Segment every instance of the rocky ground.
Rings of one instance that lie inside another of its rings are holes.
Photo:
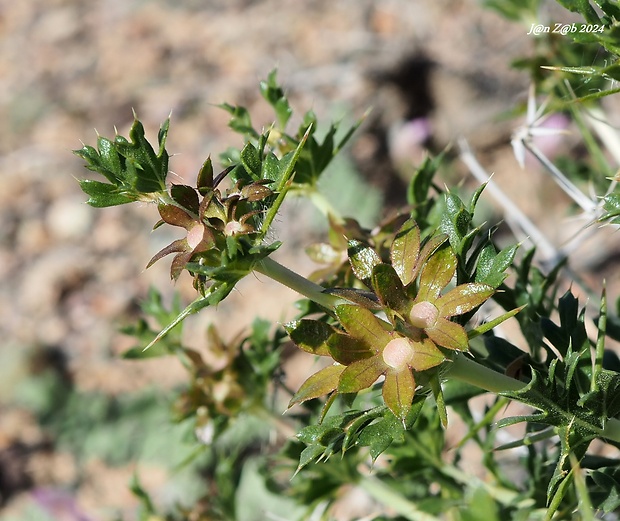
[[[172,124],[168,142],[174,179],[191,183],[204,159],[240,142],[227,127],[227,115],[214,105],[225,102],[247,106],[256,122],[269,123],[270,114],[256,86],[274,67],[299,113],[311,108],[323,119],[360,117],[369,106],[375,107],[348,154],[359,172],[391,204],[402,204],[402,180],[396,166],[420,160],[422,149],[420,135],[429,132],[437,149],[464,135],[512,197],[520,191],[524,209],[558,245],[567,202],[561,194],[540,198],[539,193],[557,193],[551,182],[534,169],[520,171],[508,145],[514,122],[497,118],[526,99],[528,76],[510,68],[510,61],[531,51],[533,43],[524,26],[509,23],[472,0],[336,0],[296,1],[208,0],[156,1],[0,0],[0,173],[4,187],[0,192],[0,504],[0,517],[18,520],[33,499],[32,490],[55,490],[78,482],[83,484],[72,497],[86,518],[66,508],[56,519],[105,519],[102,508],[111,505],[129,509],[134,501],[125,489],[133,466],[110,467],[95,460],[80,467],[70,454],[55,451],[34,418],[19,404],[20,380],[33,370],[32,360],[41,355],[46,364],[58,359],[76,388],[116,394],[150,385],[171,386],[180,378],[181,370],[168,361],[139,364],[121,361],[116,356],[130,345],[116,328],[128,316],[136,316],[137,303],[153,284],[169,297],[176,288],[186,300],[193,297],[190,281],[181,279],[174,289],[168,281],[166,260],[145,271],[149,258],[172,238],[165,232],[148,232],[156,218],[156,208],[141,206],[98,211],[86,206],[76,180],[86,174],[79,159],[70,154],[84,142],[94,144],[97,135],[126,134],[135,110],[153,140],[160,123],[172,112]],[[225,337],[248,325],[254,314],[249,303],[259,294],[263,317],[282,321],[296,296],[261,278],[245,281],[229,301],[188,324],[188,343],[204,348],[204,324],[216,320]],[[295,240],[301,231],[285,219],[301,209],[293,207],[283,211],[279,233],[293,244],[279,254],[281,259],[308,274],[314,268]],[[609,242],[599,238],[583,252],[591,266],[602,266],[610,254]],[[414,120],[426,122],[424,128],[410,124]],[[466,178],[466,168],[453,174]],[[498,209],[489,201],[490,213]]]

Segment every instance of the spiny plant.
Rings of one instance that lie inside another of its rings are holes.
[[[244,138],[244,146],[223,154],[223,170],[216,175],[210,157],[203,163],[193,186],[168,183],[167,120],[161,127],[156,148],[147,141],[142,124],[136,117],[128,137],[98,138],[96,148],[86,145],[75,153],[108,182],[83,179],[80,183],[92,206],[105,207],[139,201],[156,203],[160,218],[155,227],[170,225],[186,229],[186,236],[165,247],[150,260],[149,266],[174,253],[169,275],[176,281],[184,270],[191,275],[198,297],[185,308],[166,309],[154,291],[143,310],[158,320],[159,331],[143,322],[124,330],[140,339],[140,346],[127,352],[128,359],[176,354],[189,372],[189,387],[178,396],[176,414],[183,418],[194,418],[204,449],[226,464],[206,472],[216,492],[209,503],[180,513],[200,519],[235,518],[239,509],[235,486],[224,485],[227,476],[240,484],[225,442],[239,417],[256,415],[287,433],[298,430],[278,454],[259,460],[266,487],[304,506],[300,519],[328,519],[328,508],[344,485],[356,484],[384,505],[378,519],[435,519],[442,514],[455,519],[571,519],[577,511],[583,519],[593,519],[596,508],[607,514],[620,508],[618,459],[588,453],[594,439],[616,447],[620,444],[620,362],[606,347],[607,335],[618,339],[618,308],[609,314],[604,290],[599,298],[594,339],[586,333],[586,312],[570,289],[557,298],[565,258],[545,272],[534,263],[535,249],[520,253],[518,244],[498,248],[494,227],[476,223],[475,210],[487,183],[466,197],[459,190],[443,188],[436,179],[446,158],[429,156],[412,176],[407,193],[408,208],[369,231],[323,202],[317,182],[361,122],[343,132],[333,123],[319,136],[317,117],[306,112],[297,131],[287,131],[292,110],[274,71],[260,86],[261,94],[274,109],[275,123],[265,131],[257,131],[246,108],[223,104],[230,117],[230,127]],[[197,351],[182,345],[181,326],[185,317],[225,300],[239,281],[256,270],[303,295],[297,318],[278,328],[257,321],[251,333],[225,344],[213,326],[209,331],[209,347],[226,362],[212,368]],[[281,245],[270,231],[283,202],[293,195],[319,203],[329,226],[329,242],[308,246],[309,255],[327,266],[306,278],[273,260],[270,255]],[[296,390],[288,390],[282,376],[283,351],[288,337],[300,350],[329,360]],[[587,2],[563,3],[592,23],[593,17],[609,29],[574,40],[617,52],[618,11],[610,2],[599,2],[605,16],[594,13]],[[459,467],[467,440],[481,448],[488,480],[478,481]],[[469,429],[450,457],[443,453],[449,405]],[[619,195],[612,188],[597,205],[596,220],[617,223]],[[498,453],[521,447],[517,462],[522,475],[515,481]],[[514,317],[524,342],[497,337],[496,327]],[[524,435],[498,447],[498,429],[523,422]],[[272,399],[276,392],[290,392],[289,414],[282,420]],[[528,405],[534,412],[501,417],[509,400]],[[533,6],[506,2],[488,2],[513,16]],[[133,484],[147,516],[156,509],[138,483]],[[471,400],[485,392],[491,395],[481,418]],[[604,78],[613,72],[609,67],[592,72]],[[285,486],[293,471],[299,476]],[[563,67],[561,73],[581,72]],[[582,98],[567,103],[593,102]]]

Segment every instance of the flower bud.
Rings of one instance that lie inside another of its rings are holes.
[[[414,350],[412,343],[406,338],[400,337],[390,341],[384,349],[382,354],[384,362],[390,367],[399,371],[400,371],[406,368],[413,358]]]
[[[416,327],[421,328],[426,328],[434,326],[438,317],[439,312],[435,305],[427,301],[423,301],[414,305],[411,310],[409,315],[411,324]]]

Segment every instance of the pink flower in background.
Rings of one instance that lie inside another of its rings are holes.
[[[426,153],[425,144],[431,136],[432,132],[430,121],[428,118],[423,117],[407,121],[402,125],[392,129],[389,136],[390,148],[390,156],[396,165],[411,164],[417,165],[422,161]]]
[[[33,495],[36,504],[48,514],[56,521],[93,521],[93,519],[81,512],[76,502],[75,497],[65,490],[50,488],[38,488],[34,490]]]

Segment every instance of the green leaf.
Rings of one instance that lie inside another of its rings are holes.
[[[563,6],[570,11],[579,13],[583,16],[587,23],[592,24],[600,24],[601,22],[596,12],[592,7],[589,0],[557,0],[559,4]]]
[[[360,306],[346,304],[342,304],[335,307],[336,316],[345,329],[352,337],[361,342],[366,346],[376,352],[383,348],[391,339],[390,333],[386,331],[377,317],[370,311]]]
[[[457,265],[457,260],[451,248],[447,247],[435,252],[426,263],[422,269],[420,277],[418,294],[415,301],[420,302],[425,301],[434,302],[438,298],[441,292],[451,281],[456,271]]]
[[[321,356],[330,356],[330,351],[327,342],[329,338],[335,331],[333,327],[324,322],[307,319],[291,321],[283,326],[295,345],[304,351]]]
[[[280,182],[280,176],[285,172],[281,172],[279,161],[275,155],[271,151],[265,155],[262,165],[261,179],[268,179],[278,183]]]
[[[378,421],[365,427],[358,436],[358,444],[362,446],[368,446],[371,458],[375,461],[397,438],[404,438],[404,429],[402,423],[391,411],[390,414],[385,416]]]
[[[400,228],[390,248],[390,258],[393,267],[402,282],[405,286],[411,283],[416,277],[417,273],[416,269],[420,253],[420,232],[416,223],[413,219],[409,219]]]
[[[261,180],[262,164],[259,152],[253,144],[248,142],[241,152],[241,162],[246,170],[254,180]]]
[[[246,108],[241,106],[233,106],[227,103],[223,103],[218,106],[225,110],[232,116],[228,124],[229,127],[236,132],[246,137],[255,139],[259,139],[259,134],[253,127],[250,115]]]
[[[90,196],[88,203],[98,207],[112,206],[140,200],[153,200],[152,193],[165,191],[168,168],[168,155],[165,149],[165,142],[169,124],[169,119],[161,125],[159,136],[159,152],[155,152],[150,144],[145,138],[143,125],[135,118],[129,133],[130,141],[118,134],[113,142],[103,137],[98,138],[98,150],[86,145],[79,150],[75,150],[74,154],[85,160],[87,168],[104,176],[111,184],[85,180],[80,182],[81,189]]]
[[[607,195],[603,199],[603,208],[606,213],[598,220],[602,221],[609,220],[616,225],[620,221],[619,217],[620,217],[620,193],[612,193]]]
[[[590,475],[596,487],[590,487],[592,498],[594,505],[603,510],[606,514],[617,510],[620,506],[620,471],[617,465],[593,471]]]
[[[416,211],[416,206],[427,206],[431,199],[429,192],[432,185],[432,181],[444,157],[443,153],[434,158],[426,156],[422,164],[413,175],[409,184],[407,192],[407,200],[408,204],[414,206],[414,213],[419,214],[423,212]]]
[[[356,393],[371,386],[387,368],[378,355],[374,356],[370,358],[359,360],[346,367],[342,373],[338,386],[338,393]]]
[[[463,314],[476,308],[486,301],[495,291],[492,287],[486,284],[474,283],[467,283],[456,287],[440,297],[435,303],[441,317],[450,317]]]
[[[442,216],[440,227],[441,231],[447,234],[451,245],[457,255],[463,254],[463,241],[468,233],[471,222],[473,217],[470,212],[466,209],[462,201],[457,195],[450,193],[445,193],[445,211]]]
[[[477,259],[475,281],[476,282],[487,284],[495,288],[499,287],[508,275],[504,272],[511,266],[519,245],[515,245],[504,248],[501,252],[497,253],[493,244],[489,243],[482,250]]]
[[[277,70],[272,70],[269,74],[267,80],[260,82],[259,87],[262,95],[270,104],[274,108],[280,129],[284,130],[292,114],[292,110],[285,95],[283,90],[279,85],[277,81]]]
[[[92,180],[80,180],[79,183],[82,190],[85,194],[89,196],[87,203],[91,206],[99,208],[108,207],[134,202],[137,198],[136,196],[126,192],[121,188],[110,184]]]
[[[383,304],[392,310],[403,313],[407,311],[410,307],[410,301],[407,297],[401,280],[392,266],[382,263],[373,267],[372,285],[377,295]]]
[[[365,284],[370,287],[371,279],[374,267],[382,262],[381,259],[374,249],[368,245],[356,240],[348,240],[348,254],[350,263],[354,273]]]
[[[323,396],[332,392],[338,388],[340,376],[345,369],[345,366],[334,364],[323,369],[308,378],[302,385],[292,398],[288,406],[290,408],[297,404],[301,403],[305,401]]]
[[[415,392],[415,381],[411,370],[407,369],[399,372],[388,371],[383,384],[382,394],[385,403],[395,416],[399,418],[404,423],[410,411]]]
[[[168,172],[168,155],[165,149],[165,143],[169,126],[169,119],[164,122],[160,128],[159,137],[159,150],[157,155],[146,138],[143,124],[136,118],[129,132],[130,142],[120,136],[116,136],[115,146],[121,156],[125,157],[128,173],[133,169],[129,167],[135,167],[135,180],[131,186],[139,192],[148,193],[166,190],[166,180]]]

